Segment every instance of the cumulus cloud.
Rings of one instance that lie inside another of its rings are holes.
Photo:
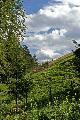
[[[72,42],[72,39],[76,39],[76,40],[80,41],[80,5],[79,7],[80,1],[78,0],[55,0],[58,1],[62,1],[59,3],[59,5],[57,1],[55,5],[54,2],[48,5],[41,9],[36,13],[28,15],[26,20],[26,24],[28,27],[27,31],[26,29],[26,34],[30,35],[29,36],[28,38],[26,37],[25,36],[24,43],[28,45],[32,53],[32,54],[36,54],[40,62],[41,61],[49,60],[53,58],[55,58],[54,59],[59,56],[65,53],[70,51],[70,50],[74,49],[74,46]]]

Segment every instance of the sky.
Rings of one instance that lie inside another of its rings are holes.
[[[23,4],[24,8],[27,12],[27,14],[31,14],[36,12],[41,8],[48,4],[48,2],[51,0],[23,0]]]
[[[80,0],[43,0],[23,0],[23,5],[26,12],[27,19],[26,17],[25,21],[25,25],[26,25],[28,29],[26,29],[26,35],[24,39],[23,44],[26,44],[30,50],[33,56],[35,53],[37,57],[39,62],[43,62],[58,58],[59,57],[65,54],[70,52],[75,49],[74,45],[72,41],[72,40],[76,40],[79,44],[80,42]]]

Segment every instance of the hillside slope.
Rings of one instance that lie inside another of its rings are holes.
[[[29,93],[29,98],[30,102],[35,103],[36,105],[36,109],[38,109],[43,113],[51,120],[73,120],[73,116],[74,118],[74,120],[79,120],[80,118],[80,112],[79,107],[80,101],[80,80],[77,76],[75,72],[75,68],[73,64],[74,57],[73,53],[71,53],[66,55],[62,57],[61,57],[54,61],[49,63],[49,67],[40,72],[36,73],[33,75],[32,76],[33,83],[34,85],[32,90],[30,94]]]
[[[21,101],[19,99],[18,104],[19,102],[19,109],[23,111],[25,111],[17,114],[12,113],[7,115],[8,117],[8,119],[7,118],[4,120],[14,120],[16,117],[17,119],[18,120],[56,120],[80,120],[80,78],[78,78],[76,71],[75,73],[75,68],[73,62],[75,55],[74,57],[73,53],[71,53],[57,59],[57,60],[49,62],[49,66],[44,69],[40,69],[42,70],[35,73],[31,73],[28,79],[26,76],[27,79],[32,81],[32,85],[28,93],[27,98],[27,107],[26,111],[22,106],[24,106],[24,102],[21,102],[23,101],[25,101],[24,97],[23,100]],[[12,106],[14,106],[14,101],[13,101],[9,104]],[[2,108],[3,110],[3,107]]]
[[[45,62],[41,64],[37,67],[35,67],[33,71],[34,73],[42,71],[46,71],[47,69],[60,63],[61,62],[66,61],[70,59],[73,59],[74,57],[73,53],[70,53],[66,54],[60,57],[55,60]]]

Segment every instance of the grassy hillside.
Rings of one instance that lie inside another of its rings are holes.
[[[30,80],[32,81],[32,85],[29,92],[28,93],[28,100],[27,107],[28,108],[24,109],[24,97],[23,100],[18,100],[19,108],[19,113],[9,112],[5,114],[6,113],[2,113],[1,116],[1,120],[40,120],[80,120],[80,78],[78,78],[76,71],[75,73],[75,68],[73,64],[73,61],[74,57],[73,53],[71,53],[61,57],[54,61],[50,62],[49,61],[49,65],[47,69],[44,69],[33,74],[32,72],[30,75]],[[5,103],[4,102],[1,106],[3,110],[3,106],[8,106],[8,111],[15,106],[15,102],[13,101],[9,102],[11,103],[5,105]],[[2,98],[1,96],[4,91],[5,90],[0,90],[0,97]],[[1,84],[0,89],[4,89]],[[5,87],[6,91],[8,89],[7,86]],[[6,98],[9,96],[5,93]],[[4,111],[6,111],[5,108]],[[5,99],[4,96],[3,98]],[[10,105],[10,109],[9,107]]]
[[[49,68],[51,68],[51,67],[56,65],[60,63],[61,62],[66,61],[70,59],[73,59],[74,58],[73,53],[69,53],[67,54],[66,54],[60,57],[55,60],[50,61],[46,62],[45,62],[41,64],[36,68],[35,67],[33,71],[34,73],[38,72],[45,71]]]

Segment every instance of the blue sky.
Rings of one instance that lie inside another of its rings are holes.
[[[50,3],[50,0],[23,0],[23,4],[24,8],[28,14],[34,13],[38,11],[39,9],[48,4],[49,1]]]
[[[80,43],[80,0],[23,0],[23,4],[25,11],[26,9],[26,14],[27,18],[25,20],[25,24],[27,27],[26,32],[27,36],[24,39],[23,44],[26,44],[33,56],[35,53],[37,57],[39,62],[49,61],[50,60],[55,59],[69,52],[71,52],[71,50],[75,49],[74,45],[72,42],[73,39]],[[75,19],[76,18],[78,19]]]

